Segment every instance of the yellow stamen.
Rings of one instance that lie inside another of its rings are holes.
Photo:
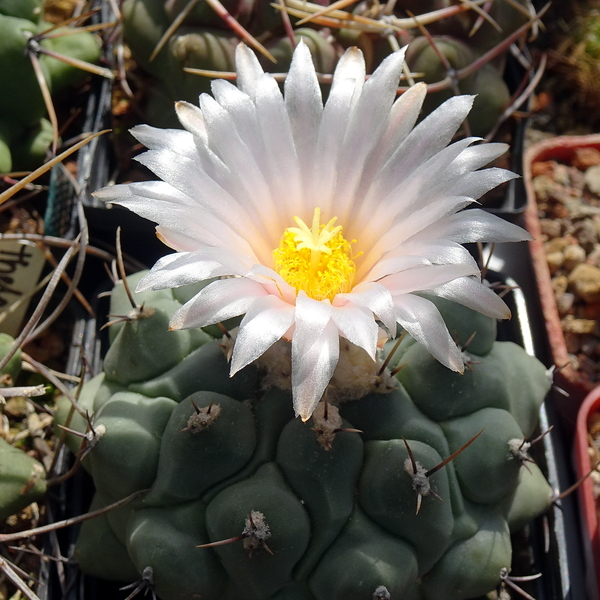
[[[351,244],[342,236],[342,226],[334,226],[337,218],[333,218],[324,225],[320,224],[321,212],[319,208],[315,208],[310,229],[303,220],[296,216],[294,219],[298,227],[291,227],[285,230],[279,247],[273,251],[276,270],[288,283],[299,291],[304,290],[308,296],[317,300],[332,299],[339,293],[350,292],[356,268],[352,258]]]

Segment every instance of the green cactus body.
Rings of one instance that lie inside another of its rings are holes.
[[[41,19],[43,2],[39,0],[0,0],[0,71],[3,75],[3,92],[0,98],[0,172],[11,170],[33,170],[43,162],[53,138],[52,128],[49,121],[45,119],[46,105],[29,55],[30,51],[36,53],[36,45],[69,57],[93,63],[99,60],[101,48],[100,39],[91,33],[84,31],[58,37],[45,39],[41,37],[31,40],[53,26]],[[49,90],[54,94],[64,92],[74,85],[80,83],[89,76],[87,72],[55,58],[40,53],[39,58],[40,69]],[[69,29],[63,28],[59,33]]]
[[[550,507],[551,490],[539,468],[525,461],[537,411],[550,385],[545,369],[515,344],[495,341],[495,323],[445,300],[436,300],[454,334],[463,345],[477,331],[469,347],[470,367],[464,375],[452,373],[431,358],[417,342],[405,340],[394,362],[405,365],[397,374],[397,389],[319,407],[306,423],[294,418],[290,391],[267,386],[259,368],[252,366],[229,378],[227,357],[231,344],[226,338],[200,344],[175,344],[171,357],[145,360],[158,366],[146,380],[134,366],[135,377],[113,367],[132,357],[148,335],[165,338],[185,332],[166,333],[168,314],[197,292],[197,288],[135,294],[149,311],[145,317],[111,326],[112,345],[104,372],[84,385],[79,404],[94,410],[93,425],[103,433],[85,459],[97,489],[94,507],[106,505],[139,490],[150,489],[132,502],[83,527],[75,552],[84,571],[118,580],[149,579],[161,600],[368,600],[391,597],[397,600],[462,600],[486,593],[499,583],[502,568],[511,568],[510,534]],[[132,311],[121,285],[113,291],[111,315]],[[147,353],[166,354],[167,342],[148,344]],[[472,439],[471,443],[447,465],[437,466]],[[86,421],[75,415],[70,424],[83,432]],[[64,419],[69,407],[61,404],[57,419]],[[125,335],[131,327],[144,334]]]

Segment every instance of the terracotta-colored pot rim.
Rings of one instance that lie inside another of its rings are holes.
[[[579,501],[581,512],[581,523],[583,531],[588,574],[595,573],[597,594],[600,598],[600,538],[597,503],[593,493],[593,486],[591,478],[587,477],[578,488]],[[600,386],[598,386],[586,397],[578,412],[575,441],[574,455],[578,478],[588,475],[593,466],[588,451],[588,436],[590,416],[596,412],[600,412]]]
[[[524,215],[525,225],[533,239],[529,243],[529,248],[537,283],[539,295],[554,364],[560,368],[555,381],[557,385],[566,389],[571,396],[571,402],[578,405],[595,385],[582,373],[574,369],[570,363],[553,290],[550,272],[547,264],[532,177],[532,165],[537,162],[554,160],[568,164],[577,149],[590,147],[600,149],[600,134],[580,136],[562,136],[548,139],[531,146],[525,153],[524,162],[524,180],[528,201]]]

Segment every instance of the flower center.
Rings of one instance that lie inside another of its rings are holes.
[[[316,300],[333,299],[337,293],[350,292],[356,268],[352,256],[351,243],[342,236],[342,226],[333,226],[338,217],[333,218],[325,225],[320,224],[321,213],[319,208],[315,208],[311,229],[297,215],[294,219],[298,226],[287,228],[282,237],[279,247],[273,251],[276,270],[288,283],[299,291],[304,290],[308,296]]]

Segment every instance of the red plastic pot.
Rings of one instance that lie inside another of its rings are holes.
[[[586,561],[586,583],[588,587],[590,598],[600,598],[600,546],[599,513],[600,503],[594,498],[592,480],[587,476],[578,489],[583,535],[584,552]],[[578,477],[582,478],[588,475],[593,466],[588,450],[588,442],[591,417],[596,413],[600,413],[600,386],[594,389],[586,398],[581,406],[578,414],[574,453]]]
[[[561,163],[569,164],[576,151],[582,148],[595,148],[600,150],[600,134],[581,136],[561,136],[545,140],[530,147],[525,153],[524,166],[524,176],[528,202],[524,215],[526,227],[533,238],[529,245],[550,347],[554,364],[560,369],[555,375],[555,383],[569,393],[570,414],[565,415],[574,422],[576,411],[586,395],[596,386],[598,382],[593,382],[584,374],[571,366],[556,304],[543,243],[534,188],[532,181],[532,167],[535,163],[554,160]]]

